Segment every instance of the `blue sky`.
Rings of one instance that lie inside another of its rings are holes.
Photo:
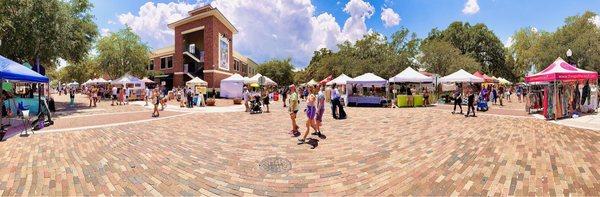
[[[187,11],[194,7],[208,3],[220,9],[240,31],[234,38],[234,49],[260,62],[273,58],[291,58],[297,67],[304,67],[309,61],[313,51],[321,47],[335,48],[335,44],[347,40],[353,41],[369,31],[375,31],[388,36],[402,27],[406,27],[423,39],[432,28],[445,29],[452,21],[464,21],[472,23],[485,23],[504,43],[517,29],[531,26],[543,31],[553,31],[563,24],[565,17],[580,14],[588,10],[600,13],[600,1],[594,0],[452,0],[299,0],[263,0],[259,1],[239,0],[162,1],[110,0],[91,0],[95,6],[92,12],[101,32],[115,31],[128,24],[154,49],[164,47],[173,43],[173,38],[166,25],[169,21],[184,17]],[[400,17],[400,21],[386,26],[381,16],[384,8],[389,8]],[[471,1],[468,7],[466,1]],[[271,10],[265,11],[265,7]]]

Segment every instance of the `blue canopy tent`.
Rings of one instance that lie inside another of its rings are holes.
[[[0,55],[0,80],[8,80],[24,82],[46,83],[50,82],[49,81],[48,77],[42,75],[20,64],[6,58]]]
[[[48,83],[49,81],[48,77],[44,76],[29,68],[11,60],[4,57],[0,55],[0,87],[2,87],[2,84],[5,80],[18,82],[41,83]],[[41,102],[41,95],[36,99],[21,100],[21,103],[28,102],[29,105],[32,112],[36,111],[36,113],[30,113],[33,114],[39,114],[41,110],[40,104]],[[0,140],[2,140],[6,137],[5,134],[7,133],[0,133]],[[1,101],[3,105],[6,105],[5,101]],[[3,91],[0,91],[0,96],[2,96]],[[0,124],[2,120],[0,117]]]

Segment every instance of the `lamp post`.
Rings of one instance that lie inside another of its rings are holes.
[[[572,54],[573,56],[572,52],[573,53],[571,49],[569,49],[566,51],[567,59],[567,63],[572,64],[570,65],[576,66],[576,65],[573,59]]]

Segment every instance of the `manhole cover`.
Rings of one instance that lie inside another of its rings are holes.
[[[284,173],[288,171],[292,168],[292,166],[291,162],[287,159],[280,157],[268,157],[259,162],[259,166],[262,170],[266,172],[271,174],[275,174]]]

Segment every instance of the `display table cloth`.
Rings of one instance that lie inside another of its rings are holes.
[[[406,95],[397,95],[397,106],[400,107],[407,107],[408,105],[408,96]]]
[[[424,102],[424,99],[422,95],[413,95],[413,101],[414,107],[422,107]]]
[[[377,96],[348,96],[348,101],[346,101],[350,104],[359,105],[381,105],[382,101],[382,98]]]

